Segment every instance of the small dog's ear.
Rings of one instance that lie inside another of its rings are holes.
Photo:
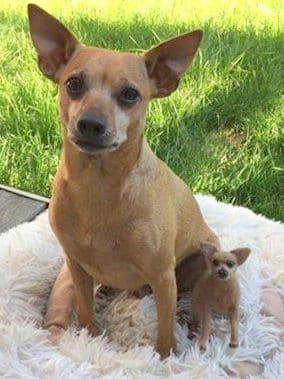
[[[200,252],[204,257],[207,262],[213,254],[217,251],[217,247],[214,245],[209,243],[203,242],[202,242],[200,246]]]
[[[245,262],[249,255],[251,251],[249,248],[239,248],[230,251],[231,254],[235,255],[235,256],[237,260],[238,265],[242,265]]]
[[[43,74],[52,80],[57,82],[59,78],[59,71],[69,60],[77,47],[80,45],[76,38],[69,32],[67,28],[63,25],[55,18],[36,5],[34,4],[28,4],[28,13],[31,38],[38,55],[38,65]]]
[[[175,38],[166,41],[152,48],[145,53],[144,54],[144,58],[149,78],[153,81],[153,90],[152,97],[162,97],[167,96],[177,88],[180,79],[183,74],[191,63],[199,45],[202,37],[202,30],[195,30],[195,31],[181,35]]]

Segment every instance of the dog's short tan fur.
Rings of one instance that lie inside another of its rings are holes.
[[[243,263],[247,258],[250,252],[249,248],[241,248],[226,252],[219,251],[216,247],[210,244],[204,244],[201,248],[201,253],[204,257],[205,262],[207,267],[203,274],[199,278],[193,290],[192,299],[192,320],[195,331],[199,322],[202,330],[199,340],[199,344],[202,349],[205,349],[210,333],[210,315],[211,311],[215,311],[227,314],[229,316],[231,327],[231,334],[230,347],[238,347],[239,302],[240,300],[240,289],[236,273],[237,267]]]
[[[73,301],[69,284],[74,280],[79,317],[82,326],[96,332],[92,315],[94,282],[122,289],[136,289],[148,283],[152,288],[157,308],[158,322],[158,333],[157,348],[163,357],[168,355],[171,348],[175,348],[174,322],[177,294],[175,274],[175,268],[185,257],[197,252],[201,241],[210,241],[218,246],[218,239],[205,223],[196,201],[189,189],[150,149],[143,135],[148,104],[152,98],[167,96],[177,88],[180,78],[192,61],[203,34],[198,30],[173,39],[159,45],[140,55],[84,46],[57,20],[35,5],[29,5],[28,11],[29,15],[31,36],[38,55],[40,70],[58,84],[60,111],[63,128],[63,148],[59,167],[55,177],[49,212],[50,223],[64,250],[66,261],[53,289],[48,308],[46,324],[53,331],[61,327],[66,328],[70,319],[70,305]],[[133,95],[133,87],[139,95],[133,104],[126,103]],[[91,118],[91,127],[85,123],[86,114]],[[99,142],[94,137],[94,133],[100,133]],[[98,129],[106,126],[104,134]],[[83,116],[84,124],[79,123]],[[89,142],[86,136],[91,136]]]

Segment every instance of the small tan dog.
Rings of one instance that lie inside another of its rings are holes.
[[[201,324],[201,334],[199,340],[199,344],[200,348],[205,349],[210,333],[210,315],[211,311],[215,311],[228,314],[230,320],[231,330],[231,334],[230,347],[238,347],[238,341],[239,308],[240,294],[240,289],[236,272],[237,268],[244,263],[250,253],[250,249],[246,248],[240,248],[232,250],[229,252],[223,252],[219,250],[214,246],[210,244],[203,244],[201,247],[201,254],[203,255],[206,265],[206,270],[197,281],[193,290],[192,297],[192,319],[193,329],[196,330],[199,323]]]
[[[207,241],[219,245],[218,239],[205,223],[197,203],[188,186],[169,169],[151,150],[143,135],[148,105],[151,99],[170,95],[178,86],[180,79],[193,59],[202,37],[202,32],[198,30],[177,37],[160,44],[140,55],[84,46],[57,20],[36,5],[30,4],[28,8],[31,37],[38,55],[38,65],[43,74],[58,84],[60,113],[63,126],[63,147],[59,167],[55,177],[49,211],[49,220],[54,231],[63,248],[66,260],[52,290],[46,317],[46,325],[55,339],[69,325],[75,291],[80,323],[96,335],[96,329],[93,319],[93,287],[98,283],[121,289],[137,289],[148,283],[153,291],[157,309],[158,323],[157,348],[163,358],[176,346],[174,332],[177,295],[175,268],[186,257],[196,253],[200,246],[200,241]]]

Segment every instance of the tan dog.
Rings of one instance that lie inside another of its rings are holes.
[[[188,187],[162,162],[154,155],[143,136],[148,103],[152,98],[167,96],[177,88],[180,79],[194,57],[203,33],[197,30],[167,41],[140,55],[84,46],[57,20],[35,5],[28,5],[31,37],[38,55],[39,67],[44,74],[58,84],[60,111],[63,128],[63,148],[60,163],[54,182],[49,212],[50,223],[64,250],[66,261],[52,291],[47,314],[47,325],[54,334],[69,325],[73,299],[72,285],[74,281],[79,317],[81,325],[96,333],[92,315],[94,282],[122,289],[135,289],[147,284],[152,288],[157,308],[158,322],[157,349],[164,358],[175,345],[174,328],[177,294],[175,268],[185,257],[197,252],[201,241],[210,241],[218,245],[218,239],[205,223],[196,201]]]
[[[204,244],[201,248],[201,254],[203,254],[207,268],[197,282],[193,290],[192,299],[192,320],[194,329],[196,329],[199,322],[201,325],[201,334],[199,340],[199,344],[202,349],[205,349],[210,333],[210,313],[212,310],[228,314],[231,326],[231,334],[230,347],[238,347],[238,341],[239,308],[240,294],[240,289],[236,273],[237,267],[244,263],[250,253],[250,249],[246,248],[241,248],[233,250],[229,252],[221,252],[215,246],[208,244]]]

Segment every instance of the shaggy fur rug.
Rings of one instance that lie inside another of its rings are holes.
[[[187,322],[190,318],[190,304],[188,296],[181,298],[178,304],[176,331],[179,352],[162,362],[153,348],[157,327],[155,306],[151,294],[139,299],[126,292],[98,293],[96,299],[96,315],[102,335],[96,338],[89,337],[85,330],[78,329],[75,318],[72,326],[65,334],[59,346],[52,346],[47,339],[47,333],[41,326],[49,292],[63,260],[59,246],[48,225],[46,213],[39,216],[34,222],[24,224],[0,236],[0,378],[72,379],[111,378],[117,379],[128,378],[151,379],[161,378],[192,379],[210,378],[214,379],[231,377],[240,378],[250,377],[279,379],[284,377],[284,307],[283,303],[284,287],[284,225],[257,215],[247,209],[217,202],[214,198],[206,196],[196,196],[207,222],[219,235],[224,249],[246,246],[251,248],[252,254],[238,272],[242,289],[240,335],[240,348],[229,349],[229,320],[216,314],[212,322],[213,332],[206,352],[199,352],[195,342],[187,339]]]

